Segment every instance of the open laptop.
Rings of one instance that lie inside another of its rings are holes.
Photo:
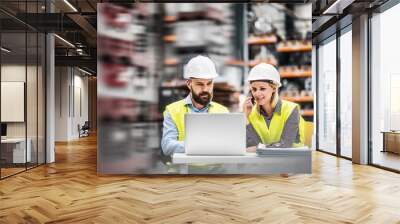
[[[187,113],[185,116],[185,153],[188,155],[244,155],[246,151],[246,125],[244,113]]]

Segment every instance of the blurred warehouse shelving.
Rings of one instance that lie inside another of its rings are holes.
[[[157,64],[158,58],[156,52],[159,51],[156,43],[158,38],[153,29],[155,22],[154,16],[158,13],[155,4],[146,4],[142,3],[134,4],[99,3],[98,18],[98,61],[99,73],[98,90],[99,98],[98,102],[99,106],[99,117],[104,120],[113,121],[133,122],[146,121],[159,121],[161,118],[157,112],[158,107],[157,98],[157,88],[158,84],[157,69]]]
[[[269,44],[273,44],[277,43],[277,39],[276,35],[268,35],[264,36],[250,36],[247,41],[249,45],[258,45]]]
[[[160,161],[161,154],[160,149],[160,133],[162,117],[158,107],[158,92],[160,72],[162,58],[159,54],[161,48],[157,20],[160,11],[158,4],[136,3],[103,3],[98,5],[98,98],[98,116],[99,120],[98,145],[99,171],[114,173],[142,173],[151,172],[161,166],[161,170],[165,169]]]
[[[243,4],[182,3],[148,4],[135,3],[123,4],[102,3],[99,9],[100,16],[98,20],[99,34],[98,42],[101,47],[98,52],[99,62],[99,95],[104,95],[100,103],[105,109],[100,113],[110,120],[138,121],[147,120],[161,121],[163,111],[167,104],[183,98],[189,93],[183,78],[183,66],[193,57],[199,54],[209,56],[215,63],[220,76],[215,80],[213,100],[227,106],[233,111],[238,111],[240,94],[246,95],[245,78],[249,69],[261,62],[265,62],[277,66],[280,72],[283,84],[280,93],[282,97],[300,104],[303,116],[308,120],[312,120],[313,100],[311,89],[311,44],[310,40],[311,18],[301,18],[309,14],[311,7],[267,3]],[[113,103],[106,101],[116,99]]]
[[[219,4],[201,3],[184,3],[176,4],[168,3],[163,5],[164,18],[160,25],[162,28],[162,39],[164,42],[164,46],[162,54],[164,59],[160,88],[159,89],[159,107],[160,113],[164,110],[166,105],[187,96],[189,91],[183,78],[183,67],[187,62],[191,58],[199,54],[205,55],[211,58],[214,62],[221,77],[215,80],[214,87],[214,95],[213,100],[223,104],[234,110],[238,109],[240,87],[240,83],[243,72],[230,63],[235,58],[234,35],[236,19],[234,15],[234,4],[226,3]],[[230,65],[235,70],[231,75],[238,80],[236,86],[232,85],[227,78],[226,74]]]
[[[314,116],[313,107],[312,79],[311,64],[311,52],[312,48],[311,41],[311,18],[306,17],[311,14],[311,5],[307,4],[298,5],[282,4],[261,3],[259,4],[249,4],[247,8],[248,32],[249,30],[247,43],[249,51],[248,58],[249,63],[244,62],[240,65],[247,66],[249,69],[254,66],[254,62],[265,62],[277,66],[281,76],[282,87],[280,89],[280,95],[282,99],[298,103],[301,107],[301,113],[306,120],[312,121]]]
[[[245,12],[243,17],[235,13],[234,4],[203,4],[190,3],[177,5],[169,4],[164,4],[165,14],[162,21],[164,30],[162,38],[164,42],[164,66],[162,82],[160,89],[160,112],[165,105],[185,96],[188,92],[186,85],[182,80],[183,71],[182,67],[190,58],[198,54],[204,54],[211,57],[216,64],[218,70],[223,76],[227,74],[234,78],[229,80],[217,79],[215,85],[214,100],[224,104],[234,110],[238,110],[239,93],[244,94],[245,76],[249,69],[261,62],[269,63],[278,67],[281,75],[283,86],[280,90],[280,95],[301,105],[301,112],[307,120],[313,120],[313,101],[311,89],[311,39],[309,35],[311,27],[311,18],[300,18],[310,13],[311,5],[297,8],[282,4],[261,3],[257,4],[243,4],[241,9]],[[243,34],[244,26],[248,27],[249,35]],[[242,52],[248,49],[248,57]],[[174,86],[177,90],[171,93]],[[230,89],[225,92],[221,89]],[[212,17],[208,11],[212,11]],[[235,45],[235,41],[240,43]],[[239,56],[236,52],[241,52]],[[225,68],[235,68],[230,70]],[[299,19],[301,24],[298,26]]]

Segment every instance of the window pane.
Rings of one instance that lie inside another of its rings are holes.
[[[28,168],[33,167],[37,165],[37,114],[37,102],[37,76],[38,70],[37,64],[38,60],[37,51],[37,32],[28,32],[27,35],[28,40],[27,41],[28,54],[27,69],[27,83],[26,81],[27,89],[27,97],[26,101],[27,105],[27,137],[30,144],[30,160],[27,164]]]
[[[352,156],[352,34],[351,30],[341,35],[340,40],[340,70],[341,68],[340,77],[340,110],[341,132],[341,155],[351,158]]]
[[[2,178],[25,170],[25,163],[30,161],[30,141],[26,141],[25,97],[26,85],[26,33],[10,33],[1,33],[1,47],[8,50],[1,50],[1,116],[1,122],[5,130],[2,134],[1,147],[1,154]]]
[[[332,153],[336,153],[336,42],[335,37],[332,37],[332,40],[324,44],[319,46],[318,51],[318,108],[318,122],[319,128],[318,132],[319,140],[319,149]]]
[[[371,82],[372,90],[371,115],[372,127],[372,163],[387,167],[394,169],[400,170],[400,160],[399,156],[400,150],[400,105],[398,97],[400,94],[400,70],[398,58],[398,52],[400,52],[400,46],[398,43],[398,30],[394,28],[400,20],[400,3],[392,8],[380,14],[374,15],[371,20],[372,30],[372,50],[371,54],[372,62],[372,78]],[[387,132],[384,136],[383,132]]]

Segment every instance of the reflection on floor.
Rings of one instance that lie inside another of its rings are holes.
[[[389,152],[385,152],[375,151],[373,155],[373,164],[374,164],[386,167],[393,169],[399,170],[400,172],[400,155],[398,154],[393,153]]]
[[[3,178],[17,173],[25,170],[25,167],[21,168],[17,167],[19,168],[1,168],[1,177]]]
[[[1,168],[2,167],[0,171],[1,173],[1,178],[4,178],[11,175],[16,174],[25,170],[28,169],[28,170],[37,166],[38,164],[30,162],[29,161],[26,165],[23,163],[19,163],[15,164],[11,163],[5,163],[1,164]]]

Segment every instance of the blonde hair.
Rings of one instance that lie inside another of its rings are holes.
[[[277,104],[279,99],[279,95],[278,90],[279,88],[277,84],[273,82],[267,82],[269,83],[271,87],[275,89],[275,91],[271,97],[271,101],[270,102],[272,107],[275,108],[276,104]]]

